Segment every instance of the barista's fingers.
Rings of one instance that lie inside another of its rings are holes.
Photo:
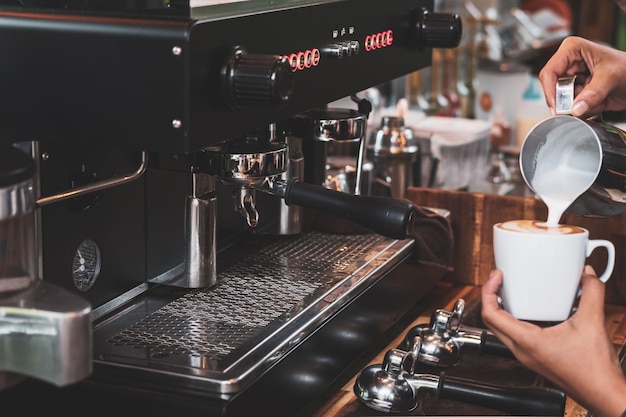
[[[528,333],[535,330],[536,326],[530,324],[516,319],[509,313],[501,308],[498,303],[498,292],[503,280],[503,272],[497,269],[492,271],[488,280],[483,284],[482,291],[482,304],[481,313],[483,321],[489,330],[493,332],[497,338],[515,353],[516,345],[516,340],[523,340]]]
[[[597,276],[592,266],[586,265],[581,279],[582,291],[577,311],[582,315],[587,316],[600,314],[604,318],[605,288],[605,284],[597,278]]]
[[[572,115],[579,117],[583,117],[592,116],[601,113],[606,107],[606,100],[611,91],[612,80],[602,79],[605,78],[598,74],[580,91],[574,100],[572,108]]]
[[[585,59],[581,54],[584,44],[589,42],[581,37],[571,36],[564,39],[557,51],[547,62],[541,70],[538,77],[543,89],[547,105],[554,111],[556,102],[556,90],[557,80],[562,77],[571,76],[589,72]]]
[[[500,307],[498,293],[503,281],[503,276],[501,271],[496,269],[491,272],[488,280],[484,283],[482,288],[481,313],[483,321],[488,328],[504,343],[508,345],[511,342],[505,331],[508,330],[507,317],[512,318],[507,312]]]
[[[500,297],[498,293],[502,284],[502,271],[495,269],[489,275],[489,279],[483,284],[482,293],[482,307],[483,315],[487,315],[489,317],[497,311],[501,310],[500,305]]]
[[[502,271],[498,269],[493,269],[490,273],[488,280],[485,283],[483,287],[482,293],[493,294],[497,294],[498,291],[503,282],[503,276]]]
[[[583,279],[594,278],[594,277],[597,278],[597,274],[594,269],[591,265],[585,265],[583,271]],[[584,278],[587,277],[589,278]]]
[[[624,68],[626,64],[626,53],[606,45],[592,43],[582,47],[580,53],[588,67],[586,75],[578,75],[575,83],[584,85],[583,89],[577,92],[572,112],[574,116],[584,117],[597,115],[603,111],[612,110],[621,110],[626,108],[626,102],[624,95],[626,88],[624,81]]]
[[[542,70],[539,75],[539,79],[543,89],[546,103],[553,113],[556,106],[556,96],[555,85],[556,87],[558,77],[556,73],[546,70]]]

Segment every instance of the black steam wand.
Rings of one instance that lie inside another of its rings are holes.
[[[564,416],[566,397],[564,393],[555,389],[544,387],[513,387],[479,383],[470,380],[447,376],[444,371],[438,375],[414,373],[416,359],[414,351],[419,351],[419,346],[412,346],[414,352],[392,349],[386,353],[383,364],[367,366],[357,377],[353,390],[358,399],[368,407],[384,413],[408,413],[418,406],[418,392],[423,391],[434,393],[437,399],[450,399],[500,410],[515,415]],[[416,336],[414,343],[419,345],[420,339]]]

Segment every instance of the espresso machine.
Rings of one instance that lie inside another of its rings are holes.
[[[68,415],[84,415],[85,407],[102,412],[119,412],[122,399],[156,415],[249,415],[261,411],[296,416],[336,386],[359,357],[371,350],[430,289],[445,271],[416,263],[414,241],[406,236],[414,207],[405,200],[330,190],[303,174],[320,159],[308,153],[307,135],[295,127],[301,117],[334,101],[431,65],[431,49],[457,46],[462,25],[457,15],[434,12],[433,0],[305,0],[253,1],[159,0],[0,0],[0,224],[0,405],[28,411],[45,405]],[[332,215],[363,228],[367,233],[329,233],[310,226],[310,213]],[[312,127],[324,133],[328,125]]]

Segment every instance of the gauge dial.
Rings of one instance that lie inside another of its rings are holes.
[[[100,274],[101,266],[101,252],[97,243],[90,239],[86,239],[78,247],[74,255],[72,266],[72,274],[75,286],[82,291],[86,291],[91,288]]]

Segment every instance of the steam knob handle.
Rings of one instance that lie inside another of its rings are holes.
[[[235,48],[222,71],[225,96],[231,108],[258,107],[277,107],[288,104],[294,89],[294,75],[286,57],[276,55],[247,53],[243,48]]]
[[[458,14],[444,13],[431,13],[424,10],[417,20],[414,30],[414,42],[417,47],[421,49],[428,48],[453,48],[459,45],[462,34],[462,20]]]

